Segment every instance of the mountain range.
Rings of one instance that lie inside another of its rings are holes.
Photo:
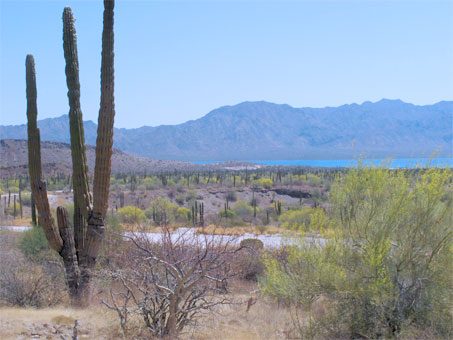
[[[245,102],[232,106],[224,106],[210,112],[201,118],[176,125],[163,125],[155,127],[145,126],[133,129],[116,128],[114,132],[114,147],[128,153],[156,159],[195,161],[257,160],[326,159],[348,159],[363,156],[377,158],[393,157],[400,158],[429,156],[433,152],[441,150],[437,156],[451,156],[453,152],[453,101],[442,101],[435,104],[419,106],[397,100],[382,99],[381,101],[321,108],[295,108],[285,104],[276,104],[263,101],[257,102]],[[42,141],[69,142],[69,122],[67,114],[56,118],[48,118],[38,122]],[[12,126],[0,126],[0,139],[27,139],[26,124]],[[86,144],[95,145],[97,125],[91,121],[84,121]]]

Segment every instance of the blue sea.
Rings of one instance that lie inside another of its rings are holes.
[[[427,167],[431,166],[440,167],[453,167],[453,158],[400,158],[396,159],[368,159],[362,160],[363,165],[372,165],[376,166],[383,165],[393,168],[406,168]],[[359,160],[274,160],[270,161],[256,160],[250,160],[246,162],[270,165],[295,166],[329,167],[354,167],[358,165]],[[219,161],[202,161],[198,162],[192,162],[196,164],[205,164],[222,163]]]

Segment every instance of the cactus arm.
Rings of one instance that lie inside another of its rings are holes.
[[[46,184],[41,179],[41,172],[40,133],[37,124],[37,105],[36,101],[37,97],[35,66],[33,55],[27,55],[26,60],[26,90],[27,104],[28,134],[28,147],[29,169],[32,194],[35,201],[39,216],[39,220],[51,248],[58,252],[62,249],[63,243],[56,226],[49,205],[47,194]]]
[[[79,262],[83,268],[81,273],[82,277],[81,285],[88,284],[90,275],[89,270],[94,267],[104,232],[104,219],[108,206],[108,198],[110,182],[112,148],[113,142],[114,102],[114,81],[113,22],[113,16],[114,0],[104,0],[104,17],[102,43],[101,84],[101,105],[99,114],[98,129],[98,134],[96,146],[95,176],[94,179],[94,209],[88,220],[88,226],[83,251],[79,258]]]
[[[93,192],[94,205],[93,208],[93,218],[103,220],[108,209],[108,200],[110,184],[111,166],[111,161],[113,142],[113,130],[115,110],[114,99],[114,34],[113,30],[114,18],[114,0],[104,0],[104,24],[102,38],[101,84],[101,98],[99,115],[96,148],[96,156],[94,177]]]
[[[73,171],[74,208],[75,212],[74,224],[75,244],[77,249],[83,249],[86,230],[86,222],[91,212],[91,196],[89,191],[88,172],[87,161],[85,151],[85,144],[82,115],[80,104],[79,66],[78,61],[76,33],[74,23],[74,18],[70,7],[65,7],[63,14],[63,40],[64,54],[66,62],[66,77],[68,89],[70,129],[71,148]]]
[[[70,7],[65,7],[63,15],[64,33],[63,37],[64,43],[64,52],[66,63],[66,75],[68,90],[68,96],[70,108],[69,114],[70,122],[71,149],[73,165],[74,199],[78,202],[84,217],[88,218],[91,206],[91,196],[89,192],[88,172],[88,168],[85,150],[85,142],[83,126],[82,113],[80,105],[80,93],[79,70],[76,34],[74,23],[74,18]]]

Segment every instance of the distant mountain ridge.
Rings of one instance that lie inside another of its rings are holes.
[[[114,146],[125,152],[155,159],[166,159],[192,161],[215,160],[347,159],[356,158],[363,154],[369,157],[379,158],[392,157],[416,157],[429,156],[432,152],[441,150],[439,156],[451,156],[453,152],[453,101],[444,101],[431,105],[418,106],[398,100],[383,99],[375,103],[369,102],[322,108],[295,108],[285,104],[275,104],[267,102],[245,102],[232,106],[224,106],[214,110],[201,118],[177,125],[165,125],[154,127],[145,126],[134,129],[117,128],[114,132]],[[69,142],[69,123],[67,115],[57,117],[38,121],[42,141]],[[27,139],[26,124],[14,126],[0,126],[0,138]],[[86,144],[95,145],[97,125],[91,121],[84,122]]]

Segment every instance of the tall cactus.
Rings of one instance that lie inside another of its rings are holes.
[[[39,220],[51,248],[60,253],[63,246],[63,242],[58,231],[53,218],[48,200],[47,193],[46,183],[41,180],[41,162],[40,139],[40,132],[37,126],[37,96],[35,66],[34,58],[31,54],[26,56],[26,86],[27,108],[28,130],[28,149],[29,169],[32,193],[39,215]]]
[[[37,126],[36,81],[33,56],[28,55],[26,63],[27,101],[29,168],[33,197],[36,203],[40,221],[50,245],[63,259],[67,284],[72,303],[79,306],[88,303],[90,287],[91,271],[95,264],[104,231],[104,219],[107,211],[110,180],[113,139],[114,105],[114,87],[113,18],[114,0],[104,0],[104,25],[102,41],[101,84],[101,105],[99,115],[98,137],[96,144],[96,161],[95,165],[93,199],[90,194],[86,153],[80,97],[79,68],[77,50],[76,34],[72,12],[68,6],[63,13],[63,42],[66,65],[66,76],[68,89],[71,149],[73,168],[74,216],[74,234],[65,207],[57,207],[58,230],[50,209],[45,184],[41,179],[40,135]]]

